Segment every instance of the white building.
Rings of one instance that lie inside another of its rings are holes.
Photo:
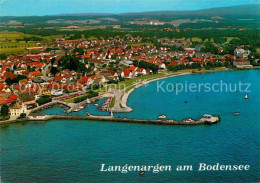
[[[45,120],[47,116],[48,115],[36,113],[32,113],[27,117],[31,120]]]
[[[247,50],[240,48],[236,48],[234,51],[234,55],[238,58],[244,59],[242,58],[248,58],[248,56],[249,56],[251,52],[248,50]]]
[[[10,112],[11,116],[19,117],[22,113],[26,113],[27,112],[27,108],[25,104],[24,106],[24,103],[19,103],[21,104],[17,103],[12,107],[10,108]]]
[[[52,89],[51,91],[51,95],[55,96],[59,96],[63,95],[63,90],[61,89],[57,89],[59,90]]]

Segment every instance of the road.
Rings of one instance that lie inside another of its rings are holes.
[[[46,74],[46,73],[48,70],[48,69],[51,65],[51,63],[50,63],[44,68],[43,72],[42,70],[44,80],[47,81],[51,79],[52,78],[49,78]]]

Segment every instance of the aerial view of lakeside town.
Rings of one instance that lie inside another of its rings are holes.
[[[37,12],[10,12],[6,10],[11,5],[6,1],[0,1],[1,10],[0,17],[0,148],[0,182],[109,182],[114,179],[114,182],[165,182],[172,180],[179,182],[260,182],[259,171],[259,111],[260,103],[259,99],[260,37],[259,30],[260,6],[255,0],[249,4],[245,3],[216,6],[194,9],[181,8],[176,11],[167,9],[141,8],[138,12],[131,8],[114,13],[108,11],[100,12],[95,8],[91,11],[73,11],[37,14]],[[165,168],[158,176],[145,165],[181,163],[199,164],[198,171],[193,172],[193,179],[188,173],[178,172],[174,178]],[[223,163],[227,171],[231,170],[230,177],[224,173],[209,176],[198,173],[202,171],[203,150],[210,164]],[[177,148],[182,152],[169,159],[168,153],[172,152],[169,147]],[[234,137],[241,136],[230,144],[222,144],[225,140],[232,139],[230,129],[234,130]],[[129,181],[120,166],[125,164],[133,180]],[[139,156],[145,156],[154,147],[155,154],[147,156],[147,161],[141,160]],[[65,8],[78,7],[67,0],[64,5]],[[126,164],[144,166],[133,171]],[[232,156],[240,146],[241,157]],[[165,134],[159,142],[154,135]],[[225,86],[226,91],[216,90],[217,86]],[[117,166],[116,171],[112,166],[107,169],[105,163]],[[197,137],[202,143],[189,141]],[[118,156],[113,152],[118,145]],[[75,146],[79,147],[76,153],[72,150]],[[22,140],[22,145],[12,139]],[[169,136],[176,139],[169,143]],[[160,148],[151,144],[156,141]],[[112,130],[122,134],[111,134]],[[113,2],[121,5],[127,2]],[[242,155],[247,149],[249,155]],[[219,151],[222,147],[230,150]],[[49,5],[41,5],[47,10]],[[192,150],[185,144],[191,144]],[[209,139],[215,142],[213,146]],[[55,167],[57,173],[50,167]],[[66,174],[71,170],[71,176]],[[144,146],[139,143],[146,142]],[[24,6],[18,1],[18,5]]]

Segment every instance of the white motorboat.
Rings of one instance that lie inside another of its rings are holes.
[[[165,119],[166,117],[166,115],[161,115],[157,118],[160,119]]]

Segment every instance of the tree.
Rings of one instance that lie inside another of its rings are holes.
[[[7,55],[5,54],[0,54],[0,60],[8,58],[7,57]]]
[[[55,63],[56,59],[53,57],[50,61],[51,64],[53,65]]]
[[[56,68],[58,67],[53,67],[50,69],[50,73],[55,76],[57,72],[58,74],[59,70]]]
[[[7,85],[11,85],[15,83],[19,83],[20,80],[24,79],[28,79],[27,76],[23,75],[18,75],[18,76],[12,79],[11,78],[7,78],[5,81]]]
[[[36,102],[40,105],[47,103],[52,101],[51,97],[46,95],[43,96],[36,100]]]
[[[7,116],[8,114],[8,107],[5,103],[1,108],[1,116]]]
[[[73,53],[77,53],[77,55],[84,55],[84,49],[82,48],[75,48],[73,51]]]
[[[16,70],[17,68],[17,67],[14,63],[13,70]]]
[[[80,62],[80,58],[76,58],[75,56],[70,55],[66,55],[62,57],[58,62],[58,66],[62,67],[62,69],[67,69],[74,70],[78,72],[82,72],[86,71],[86,68],[84,63]]]
[[[7,85],[11,85],[12,83],[12,79],[8,77],[5,81],[5,82]]]
[[[26,117],[26,113],[21,113],[20,116],[21,118],[25,118]]]

